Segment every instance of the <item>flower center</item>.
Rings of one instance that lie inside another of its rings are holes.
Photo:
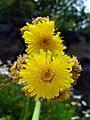
[[[49,40],[47,39],[43,39],[41,42],[42,46],[47,46],[49,44]]]
[[[43,71],[41,75],[42,79],[47,82],[50,82],[53,78],[53,73],[50,69],[46,69],[48,70]]]

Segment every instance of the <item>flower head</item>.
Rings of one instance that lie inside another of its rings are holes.
[[[64,41],[60,38],[59,34],[60,36],[60,32],[56,32],[55,26],[53,21],[49,21],[48,17],[46,20],[45,18],[37,22],[37,24],[31,24],[27,23],[28,30],[25,31],[23,35],[24,40],[25,38],[25,43],[27,44],[27,48],[26,50],[28,54],[35,53],[39,53],[40,49],[43,49],[45,51],[49,50],[50,51],[53,53],[57,52],[55,51],[60,51],[65,49],[67,47],[63,46],[62,42]],[[36,23],[35,20],[34,23]]]
[[[11,68],[11,72],[15,79],[19,81],[20,82],[24,82],[25,84],[24,83],[25,86],[21,89],[25,92],[26,96],[31,97],[38,98],[42,98],[55,101],[61,101],[65,100],[70,97],[69,92],[71,86],[76,80],[79,76],[82,69],[76,57],[71,58],[62,51],[66,48],[63,44],[63,41],[60,36],[60,32],[57,32],[53,21],[49,21],[49,18],[41,17],[37,17],[32,23],[32,24],[27,23],[25,24],[27,25],[20,29],[26,44],[27,44],[27,48],[26,50],[27,54],[19,57],[12,67]]]
[[[53,101],[58,102],[63,101],[69,98],[70,96],[69,91],[70,90],[66,89],[62,92],[59,92],[59,95],[56,97],[50,100],[51,101]]]
[[[81,70],[82,72],[82,67],[79,63],[77,57],[73,56],[70,61],[70,62],[74,62],[74,64],[72,68],[72,77],[74,80],[74,82],[75,84],[80,75]]]
[[[10,69],[11,73],[13,77],[13,79],[16,79],[18,81],[20,77],[19,74],[20,69],[24,68],[23,67],[23,63],[24,65],[25,61],[27,58],[28,57],[27,54],[23,54],[23,56],[19,55],[18,60],[17,58],[17,62],[16,60],[13,65]]]
[[[27,61],[26,59],[26,64],[22,65],[24,66],[24,68],[20,70],[20,78],[21,76],[20,82],[25,82],[26,84],[27,85],[23,88],[23,92],[24,90],[28,96],[38,98],[45,98],[50,99],[59,96],[59,94],[63,92],[67,89],[70,89],[71,85],[74,81],[71,77],[72,75],[71,71],[72,71],[73,62],[68,62],[70,61],[70,57],[65,54],[64,52],[60,52],[57,57],[54,57],[50,51],[45,52],[42,50],[41,49],[39,54],[37,54],[29,55]]]

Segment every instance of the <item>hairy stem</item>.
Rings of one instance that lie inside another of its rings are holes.
[[[39,120],[40,112],[41,105],[41,101],[39,99],[37,100],[36,101],[34,111],[32,118],[32,120]]]

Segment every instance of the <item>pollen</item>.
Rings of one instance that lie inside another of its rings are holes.
[[[54,74],[53,73],[50,69],[46,69],[48,70],[43,71],[41,75],[43,81],[44,80],[46,82],[50,82],[53,78]]]
[[[49,45],[49,39],[43,39],[41,42],[41,46],[44,46],[42,47],[47,46]]]

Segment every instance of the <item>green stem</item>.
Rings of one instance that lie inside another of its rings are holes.
[[[41,103],[39,99],[37,100],[36,101],[34,111],[32,118],[32,120],[39,120],[40,113]]]
[[[26,109],[25,107],[25,112],[23,120],[27,120],[27,116],[29,108],[29,106],[30,98],[27,98]]]

